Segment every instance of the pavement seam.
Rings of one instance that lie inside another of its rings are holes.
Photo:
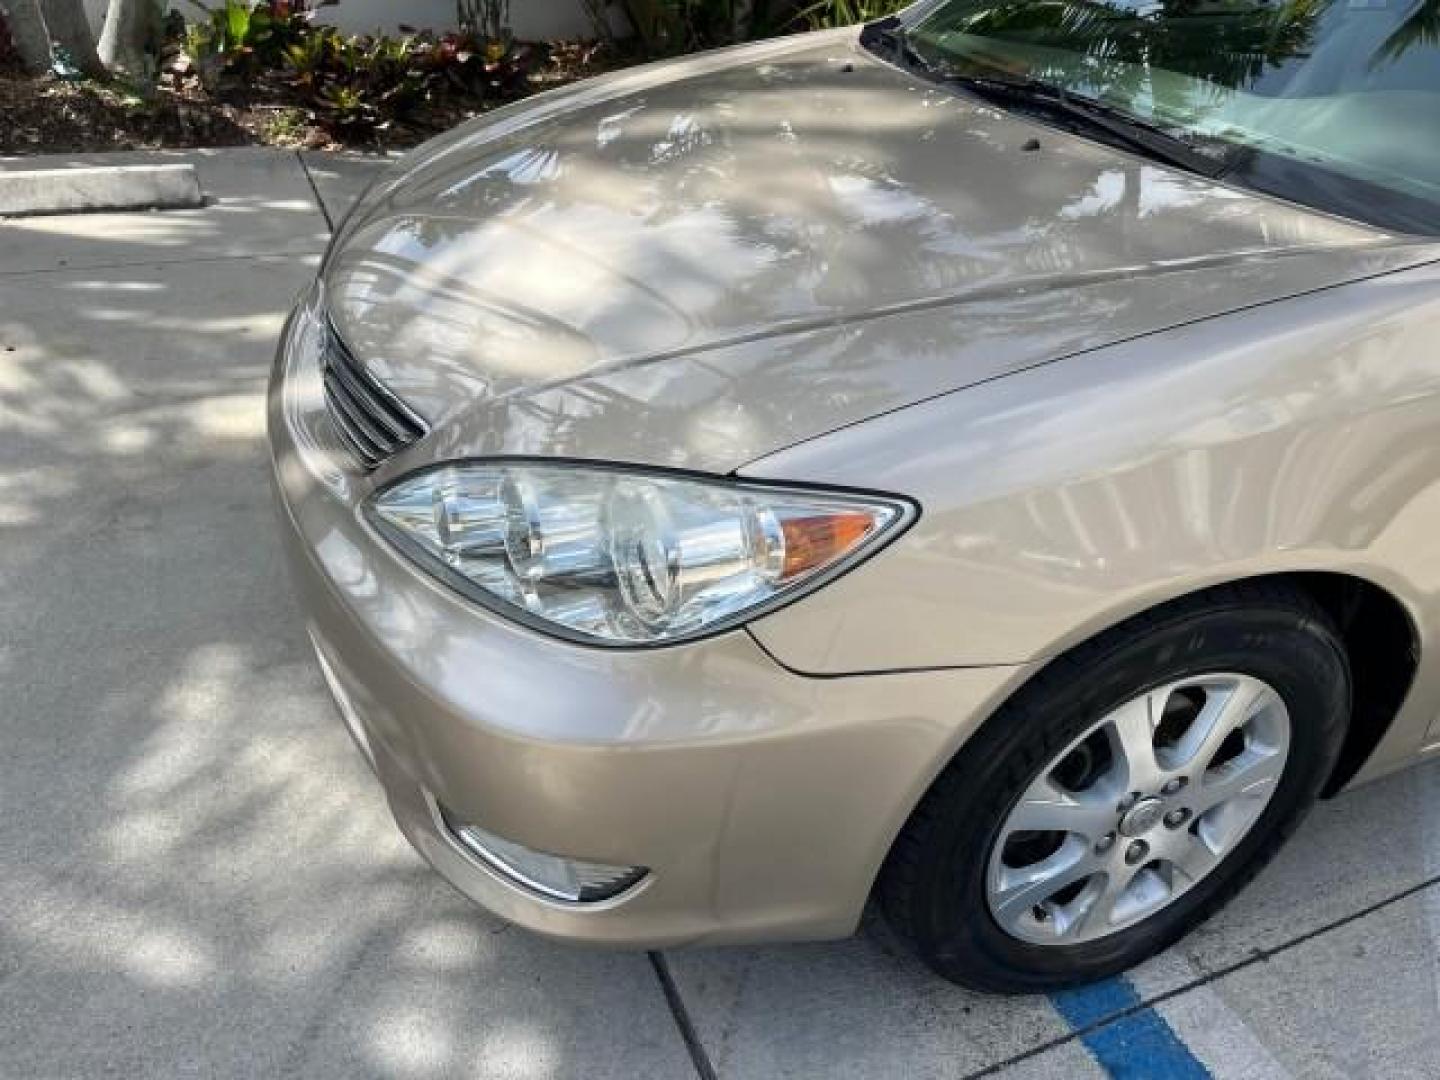
[[[295,150],[294,155],[308,183],[320,212],[326,223],[328,231],[333,235],[335,228],[334,222],[321,194],[315,180],[301,151]]]
[[[1254,965],[1271,959],[1440,884],[1440,874],[1419,882],[1397,893],[1270,948],[1258,948],[1245,958],[1228,964],[1187,983],[1155,995],[1112,1015],[967,1074],[962,1080],[973,1080],[994,1075],[1009,1067],[1037,1057],[1061,1046],[1084,1038],[1112,1025]]]
[[[1081,1039],[1086,1050],[1110,1077],[1133,1073],[1137,1065],[1169,1080],[1211,1080],[1211,1073],[1157,1009],[1143,1004],[1142,994],[1130,978],[1121,975],[1049,995],[1050,1002],[1073,1029],[1088,1031]],[[1110,1018],[1123,1013],[1126,1018],[1115,1022]]]
[[[657,951],[649,951],[648,955],[673,1019],[684,1042],[698,1077],[702,1080],[718,1080],[718,1075],[700,1038],[663,954]]]

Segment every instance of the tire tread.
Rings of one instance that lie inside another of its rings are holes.
[[[1098,663],[1139,641],[1195,616],[1273,610],[1288,612],[1317,627],[1335,649],[1348,677],[1348,663],[1339,632],[1327,612],[1303,589],[1286,583],[1266,580],[1218,585],[1133,617],[1050,661],[977,731],[931,785],[894,842],[877,882],[880,906],[898,937],[942,975],[978,989],[1000,992],[1023,992],[1028,988],[1003,980],[988,981],[969,971],[960,979],[943,958],[929,955],[921,943],[916,908],[929,841],[941,825],[946,808],[955,804],[969,781],[967,765],[973,755],[985,751],[985,733],[998,725],[1019,725],[1037,732],[1040,737],[1022,742],[1000,772],[1007,784],[1023,784],[1064,748],[1053,729],[1039,722],[1032,703],[1045,701],[1062,687],[1071,686]],[[1205,921],[1231,901],[1275,856],[1303,820],[1303,813],[1291,816],[1258,847],[1252,858],[1196,911],[1193,924]],[[1047,982],[1045,988],[1083,983],[1092,977],[1083,975]],[[980,805],[980,814],[1003,814],[1008,806]]]

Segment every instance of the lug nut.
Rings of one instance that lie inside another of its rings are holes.
[[[1162,794],[1167,796],[1175,794],[1184,788],[1188,782],[1184,776],[1171,779],[1162,787]]]
[[[1130,844],[1125,853],[1125,860],[1128,865],[1134,865],[1144,859],[1148,853],[1149,849],[1148,845],[1142,840],[1135,840]]]
[[[1186,822],[1190,816],[1189,810],[1184,808],[1179,808],[1166,814],[1163,820],[1165,825],[1172,829],[1178,828]]]
[[[1094,847],[1097,854],[1102,854],[1113,847],[1117,838],[1115,832],[1108,832],[1099,839]]]

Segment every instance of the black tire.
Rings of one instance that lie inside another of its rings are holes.
[[[980,991],[1010,993],[1049,992],[1114,975],[1166,948],[1225,904],[1272,858],[1315,801],[1338,756],[1350,714],[1351,676],[1341,637],[1327,614],[1302,591],[1284,584],[1253,582],[1216,588],[1137,617],[1050,663],[982,727],[936,780],[896,840],[879,880],[880,901],[890,923],[928,965],[949,980]],[[986,903],[985,878],[991,850],[1013,804],[1056,755],[1112,709],[1146,691],[1197,674],[1227,670],[1265,680],[1280,694],[1290,715],[1291,745],[1276,791],[1255,825],[1215,869],[1161,910],[1130,927],[1092,941],[1066,945],[1033,945],[1003,931]]]

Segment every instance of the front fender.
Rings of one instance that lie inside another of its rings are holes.
[[[1440,619],[1440,407],[1440,265],[1431,264],[1213,318],[1058,361],[925,402],[758,460],[739,471],[747,477],[828,482],[902,492],[920,501],[923,517],[906,536],[851,575],[752,626],[756,638],[783,664],[810,674],[1027,663],[1050,657],[1137,612],[1208,585],[1268,573],[1317,570],[1350,573],[1380,585],[1407,605],[1424,644]]]

